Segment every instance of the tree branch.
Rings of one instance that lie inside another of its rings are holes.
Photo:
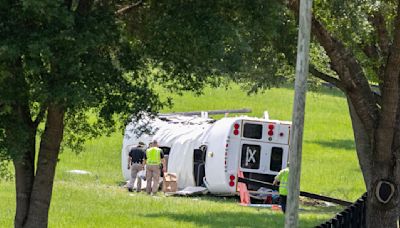
[[[318,41],[325,50],[331,61],[331,67],[337,74],[344,87],[345,92],[351,100],[357,113],[357,114],[367,130],[370,137],[373,137],[373,133],[375,128],[375,124],[378,118],[379,109],[377,108],[375,100],[368,82],[361,67],[353,53],[352,53],[346,48],[342,42],[333,37],[325,27],[312,15],[312,32]],[[289,8],[291,10],[297,15],[299,10],[298,7],[298,0],[290,0],[289,2],[285,2]]]
[[[314,65],[310,64],[309,69],[310,73],[316,77],[320,78],[320,79],[330,83],[334,85],[338,88],[344,92],[345,92],[345,89],[341,81],[338,79],[334,77],[324,73],[316,69]]]
[[[139,1],[130,5],[124,7],[116,11],[116,14],[119,15],[124,14],[128,11],[136,7],[140,6],[143,2],[144,1],[140,0]]]
[[[380,60],[380,56],[378,48],[375,44],[361,44],[361,49],[366,56],[368,58],[375,62],[379,62]],[[375,74],[379,79],[379,81],[380,81],[384,80],[380,77],[383,75],[384,70],[384,66],[383,64],[379,65],[373,64],[371,67]]]
[[[362,50],[368,58],[375,59],[377,59],[379,56],[377,48],[375,45],[364,45],[362,48]]]
[[[377,106],[378,104],[381,108],[382,104],[382,99],[381,95],[377,92],[373,91],[373,94],[377,103]]]
[[[375,52],[374,50],[375,55],[373,56],[367,56],[371,58],[378,59],[381,57],[385,59],[385,62],[388,55],[389,50],[390,36],[386,28],[386,24],[384,16],[378,11],[377,10],[374,14],[368,17],[368,20],[374,28],[377,36],[378,41],[377,42],[378,47],[374,46]],[[382,80],[383,82],[383,76],[385,68],[385,64],[380,65],[382,66],[376,68],[376,73],[381,82]]]
[[[372,178],[371,178],[373,174],[371,173],[372,161],[372,148],[370,143],[371,139],[368,134],[362,122],[359,118],[354,106],[352,104],[351,100],[347,96],[347,101],[352,124],[356,149],[357,154],[360,167],[364,178],[364,182],[366,185],[366,189],[369,189]]]
[[[362,68],[352,53],[345,47],[343,43],[333,37],[322,25],[314,16],[313,21],[313,33],[321,45],[323,46],[331,60],[331,67],[338,75],[344,86],[345,90],[352,102],[359,117],[371,137],[374,130],[374,124],[378,118],[378,111],[375,100],[372,94],[368,81],[365,76]]]
[[[382,148],[378,152],[377,158],[385,160],[392,159],[388,156],[390,156],[395,127],[396,119],[399,103],[400,98],[399,93],[400,81],[399,83],[400,67],[400,0],[399,1],[399,5],[397,9],[397,14],[394,23],[394,35],[393,42],[389,49],[385,71],[382,92],[382,109],[379,124],[377,138],[379,143],[378,148]]]
[[[375,12],[374,14],[368,17],[369,22],[371,23],[375,30],[377,34],[378,39],[378,43],[381,53],[382,56],[387,56],[387,54],[389,49],[389,45],[390,39],[389,34],[386,28],[385,18],[383,16],[380,12]]]

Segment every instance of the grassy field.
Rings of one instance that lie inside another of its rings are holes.
[[[57,170],[49,221],[49,227],[212,227],[282,227],[284,218],[281,213],[265,209],[246,208],[238,205],[235,198],[212,197],[190,198],[179,198],[165,197],[161,194],[157,197],[149,197],[143,194],[130,194],[120,186],[122,179],[120,160],[122,133],[116,133],[109,137],[104,137],[87,143],[85,151],[78,155],[66,150],[61,155]],[[324,89],[318,93],[309,93],[307,98],[301,184],[301,190],[330,196],[352,201],[359,197],[365,189],[363,184],[356,157],[349,117],[345,99],[335,90]],[[268,110],[271,119],[291,120],[293,91],[287,88],[273,89],[254,96],[248,96],[235,85],[227,91],[223,89],[207,89],[203,96],[196,97],[189,93],[181,97],[175,97],[175,107],[164,112],[224,109],[250,108],[254,111],[250,116],[261,116],[264,110]],[[15,205],[14,182],[0,182],[0,227],[12,227]],[[310,227],[330,218],[339,208],[310,207],[301,205],[300,221],[301,227]],[[76,175],[66,172],[73,169],[88,170],[90,175]]]

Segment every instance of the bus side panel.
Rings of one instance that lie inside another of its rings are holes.
[[[240,138],[230,137],[228,138],[227,157],[227,169],[225,178],[228,181],[231,175],[235,176],[235,180],[234,181],[235,185],[233,186],[229,186],[229,191],[233,193],[237,191],[237,181],[239,166],[240,155],[241,147]]]
[[[121,153],[121,167],[124,180],[129,180],[130,176],[130,171],[131,170],[127,169],[128,163],[128,155],[131,148],[134,144],[136,140],[136,138],[132,132],[133,128],[133,124],[131,123],[129,123],[126,127],[124,136],[123,141],[123,145]]]
[[[205,173],[206,181],[208,189],[211,193],[230,193],[228,182],[226,178],[225,154],[226,150],[226,145],[228,134],[227,130],[231,124],[232,120],[228,119],[223,119],[216,122],[210,131],[207,141],[207,146],[208,144],[206,159],[205,169]]]

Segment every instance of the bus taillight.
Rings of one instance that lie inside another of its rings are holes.
[[[235,185],[235,181],[234,183],[236,177],[234,175],[230,175],[229,180],[230,178],[229,186],[232,187]]]
[[[240,125],[237,123],[234,124],[234,129],[233,134],[235,135],[239,135],[239,131]]]
[[[273,131],[275,127],[273,124],[269,124],[268,127],[269,131],[268,129],[268,134],[269,136],[273,136],[274,135],[274,131]]]

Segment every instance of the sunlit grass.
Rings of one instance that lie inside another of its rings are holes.
[[[57,170],[49,221],[49,227],[283,227],[283,218],[282,213],[264,209],[246,208],[238,205],[235,198],[209,197],[193,198],[149,197],[144,194],[129,194],[120,185],[122,180],[121,167],[121,155],[122,135],[120,131],[109,137],[104,137],[88,142],[83,153],[76,155],[67,149],[61,154]],[[301,190],[352,201],[359,197],[364,190],[361,173],[358,166],[346,101],[337,90],[324,89],[318,93],[308,92],[306,112],[301,183]],[[271,119],[290,120],[294,92],[289,88],[272,89],[262,94],[248,96],[234,84],[230,90],[218,89],[206,89],[203,96],[193,96],[190,92],[181,97],[174,97],[175,105],[173,109],[167,109],[163,112],[250,108],[254,111],[249,116],[261,116],[264,110],[268,110]],[[15,209],[15,201],[14,182],[1,182],[0,187],[0,227],[11,227]],[[318,208],[301,206],[300,222],[302,227],[311,227],[333,216],[341,208]],[[90,175],[78,175],[67,172],[74,169],[91,171]]]
[[[155,197],[148,196],[144,193],[128,193],[122,188],[115,186],[99,185],[93,182],[84,184],[78,184],[71,180],[66,182],[57,180],[54,190],[53,199],[49,217],[49,227],[183,227],[283,227],[284,219],[282,212],[266,209],[258,209],[239,206],[235,198],[213,197],[165,197],[161,194]],[[300,213],[301,227],[311,227],[320,221],[329,219],[335,209],[305,207]],[[9,196],[12,189],[11,183],[3,184],[1,193],[7,191],[8,195],[0,194],[0,200],[8,205],[1,204],[0,208],[2,212],[0,222],[0,227],[12,227],[12,221],[14,202]]]

